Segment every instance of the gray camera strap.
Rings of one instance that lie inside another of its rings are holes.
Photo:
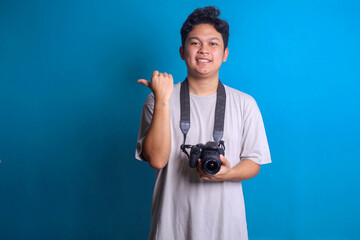
[[[180,124],[180,128],[184,136],[184,141],[181,147],[182,151],[189,157],[189,155],[186,150],[186,148],[191,148],[191,145],[185,145],[186,140],[186,136],[190,128],[190,99],[189,86],[187,78],[181,83],[180,94],[180,99],[181,111],[180,115],[181,117]],[[224,148],[224,142],[221,140],[223,136],[224,123],[226,100],[226,94],[224,85],[219,81],[217,91],[217,95],[215,111],[215,117],[213,133],[213,137],[215,141],[218,145],[222,145]]]

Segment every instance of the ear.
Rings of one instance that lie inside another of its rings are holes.
[[[179,52],[182,60],[184,60],[184,50],[183,46],[180,46]]]
[[[227,47],[224,52],[223,61],[224,62],[226,62],[229,52],[229,50]]]

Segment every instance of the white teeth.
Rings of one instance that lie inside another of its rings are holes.
[[[199,62],[210,62],[210,60],[200,59],[196,60]]]

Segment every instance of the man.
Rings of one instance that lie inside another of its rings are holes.
[[[213,175],[206,174],[200,163],[196,169],[189,167],[189,160],[186,154],[179,148],[184,142],[184,136],[180,126],[180,90],[183,83],[179,83],[174,86],[172,75],[153,71],[151,82],[141,78],[138,82],[150,88],[152,92],[144,104],[136,151],[136,158],[148,162],[151,167],[157,169],[152,208],[152,217],[150,239],[208,239],[248,239],[241,181],[254,177],[259,173],[260,165],[271,162],[268,145],[261,115],[256,103],[252,97],[235,89],[225,86],[226,99],[223,138],[226,148],[225,155],[220,154],[221,166],[220,171]],[[187,79],[190,96],[190,128],[186,136],[186,144],[194,145],[213,141],[214,117],[219,83],[219,71],[222,63],[226,61],[229,53],[227,46],[229,33],[229,27],[227,22],[218,18],[220,11],[214,7],[198,8],[186,20],[181,30],[182,42],[180,49],[181,58],[185,61],[187,68]]]

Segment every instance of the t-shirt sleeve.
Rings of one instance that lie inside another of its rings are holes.
[[[143,146],[143,142],[146,136],[146,135],[151,123],[153,115],[154,103],[154,98],[153,94],[150,94],[147,98],[143,106],[138,136],[135,154],[135,158],[141,161],[145,161],[145,159],[143,159],[141,155]]]
[[[261,165],[264,164],[271,163],[270,152],[266,135],[263,120],[260,111],[256,102],[253,98],[249,98],[251,99],[245,104],[244,113],[244,119],[243,132],[241,152],[240,156],[240,160],[249,159]]]

